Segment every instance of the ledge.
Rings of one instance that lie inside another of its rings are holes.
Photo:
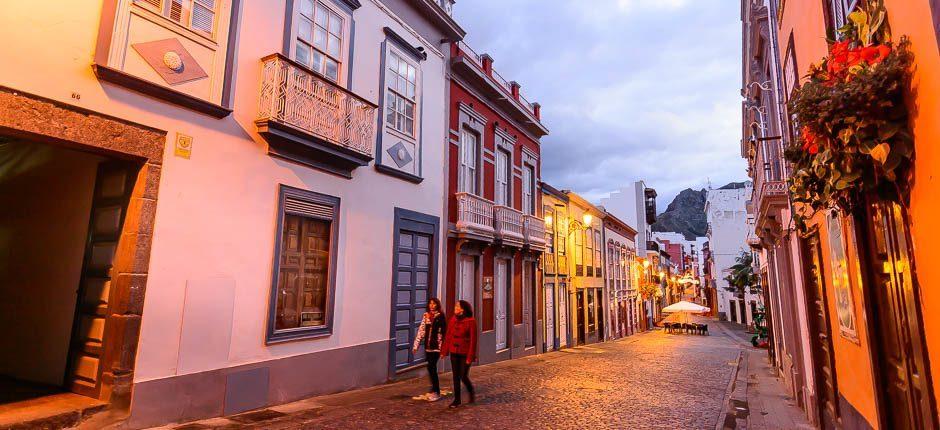
[[[92,68],[99,79],[179,106],[220,119],[226,117],[232,113],[232,109],[171,89],[110,67],[93,63]]]
[[[382,164],[375,164],[375,170],[381,173],[404,180],[412,183],[419,184],[423,182],[424,178],[405,172],[387,166]]]
[[[373,157],[343,147],[324,140],[297,128],[272,120],[260,120],[256,122],[258,132],[268,143],[268,154],[272,155],[343,177],[348,179],[352,179],[352,171],[359,167],[368,165],[372,161]]]

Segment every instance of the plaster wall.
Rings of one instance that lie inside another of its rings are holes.
[[[0,209],[0,252],[0,371],[0,375],[51,385],[62,385],[64,376],[76,302],[76,291],[79,286],[97,165],[101,158],[93,155],[30,142],[13,141],[0,145]]]
[[[356,170],[351,181],[268,156],[253,123],[256,115],[261,77],[261,58],[282,49],[285,12],[285,1],[244,2],[234,84],[234,114],[219,120],[97,80],[91,68],[103,2],[83,0],[45,5],[11,2],[0,16],[0,34],[18,42],[0,45],[0,58],[17,59],[19,66],[0,69],[0,82],[9,87],[167,131],[171,139],[180,133],[194,137],[191,159],[173,156],[173,141],[166,146],[138,354],[134,381],[139,382],[388,340],[392,258],[388,248],[375,243],[392,243],[394,207],[399,207],[443,217],[443,145],[445,130],[446,92],[443,57],[436,42],[422,38],[375,1],[367,1],[354,13],[355,29],[350,90],[377,105],[383,91],[380,85],[380,47],[386,25],[430,54],[422,64],[424,116],[421,127],[424,144],[424,181],[417,185],[376,172],[370,165]],[[267,346],[264,341],[273,265],[277,190],[279,183],[341,197],[333,335],[322,338]],[[217,285],[218,302],[229,303],[231,308],[196,319],[188,329],[206,333],[231,332],[230,340],[222,343],[182,345],[184,306],[189,293],[211,293]]]
[[[742,252],[747,250],[746,238],[750,227],[746,211],[746,204],[752,194],[752,187],[748,187],[736,189],[717,189],[709,190],[706,199],[706,217],[710,227],[710,231],[708,239],[714,262],[714,275],[718,296],[718,311],[723,312],[730,319],[729,301],[736,298],[734,293],[727,290],[729,284],[724,278],[728,273],[729,268],[735,264],[735,260]],[[750,301],[760,301],[759,296],[748,293],[745,296],[745,310],[746,316],[745,323],[749,323],[751,319]],[[735,311],[740,313],[740,308]]]
[[[630,185],[612,193],[608,197],[600,199],[600,205],[638,232],[636,241],[637,249],[637,255],[642,256],[646,255],[646,242],[651,236],[650,226],[646,223],[645,212],[644,193],[646,186],[643,181],[638,181]]]

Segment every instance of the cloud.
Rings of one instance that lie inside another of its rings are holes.
[[[456,18],[468,31],[467,41],[476,51],[489,53],[495,60],[494,67],[506,78],[520,82],[528,99],[542,104],[543,120],[552,132],[542,140],[543,179],[557,188],[571,189],[595,200],[640,178],[658,190],[663,208],[682,188],[703,188],[709,180],[716,186],[745,179],[745,162],[740,157],[740,12],[738,3],[725,0],[597,0],[590,2],[563,0],[466,0],[456,3]]]

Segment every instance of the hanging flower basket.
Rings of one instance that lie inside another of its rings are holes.
[[[843,40],[830,44],[829,55],[818,65],[811,66],[806,82],[798,89],[790,103],[790,111],[796,115],[799,136],[784,155],[794,165],[788,188],[793,202],[798,203],[794,219],[801,230],[806,231],[806,221],[815,211],[832,208],[848,211],[857,204],[862,195],[873,193],[883,200],[901,201],[914,155],[913,141],[908,124],[908,111],[904,100],[905,90],[908,86],[913,59],[907,38],[903,36],[897,44],[891,42],[882,0],[869,0],[849,15],[849,23],[838,31]]]

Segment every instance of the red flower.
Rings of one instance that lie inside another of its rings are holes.
[[[860,55],[864,61],[871,65],[877,64],[881,62],[890,54],[891,50],[890,46],[886,45],[873,45],[861,49]]]
[[[858,48],[853,50],[848,51],[847,56],[846,67],[851,67],[861,63],[863,59],[861,55],[861,50],[862,49]]]
[[[818,154],[819,150],[819,145],[815,143],[813,143],[813,144],[809,146],[808,150],[810,154],[814,154],[812,155]]]
[[[815,134],[811,130],[808,126],[802,126],[800,133],[803,141],[802,148],[805,151],[809,149],[811,145],[816,145],[817,138]]]
[[[830,56],[832,57],[847,53],[850,41],[844,41],[835,43],[830,46]]]

